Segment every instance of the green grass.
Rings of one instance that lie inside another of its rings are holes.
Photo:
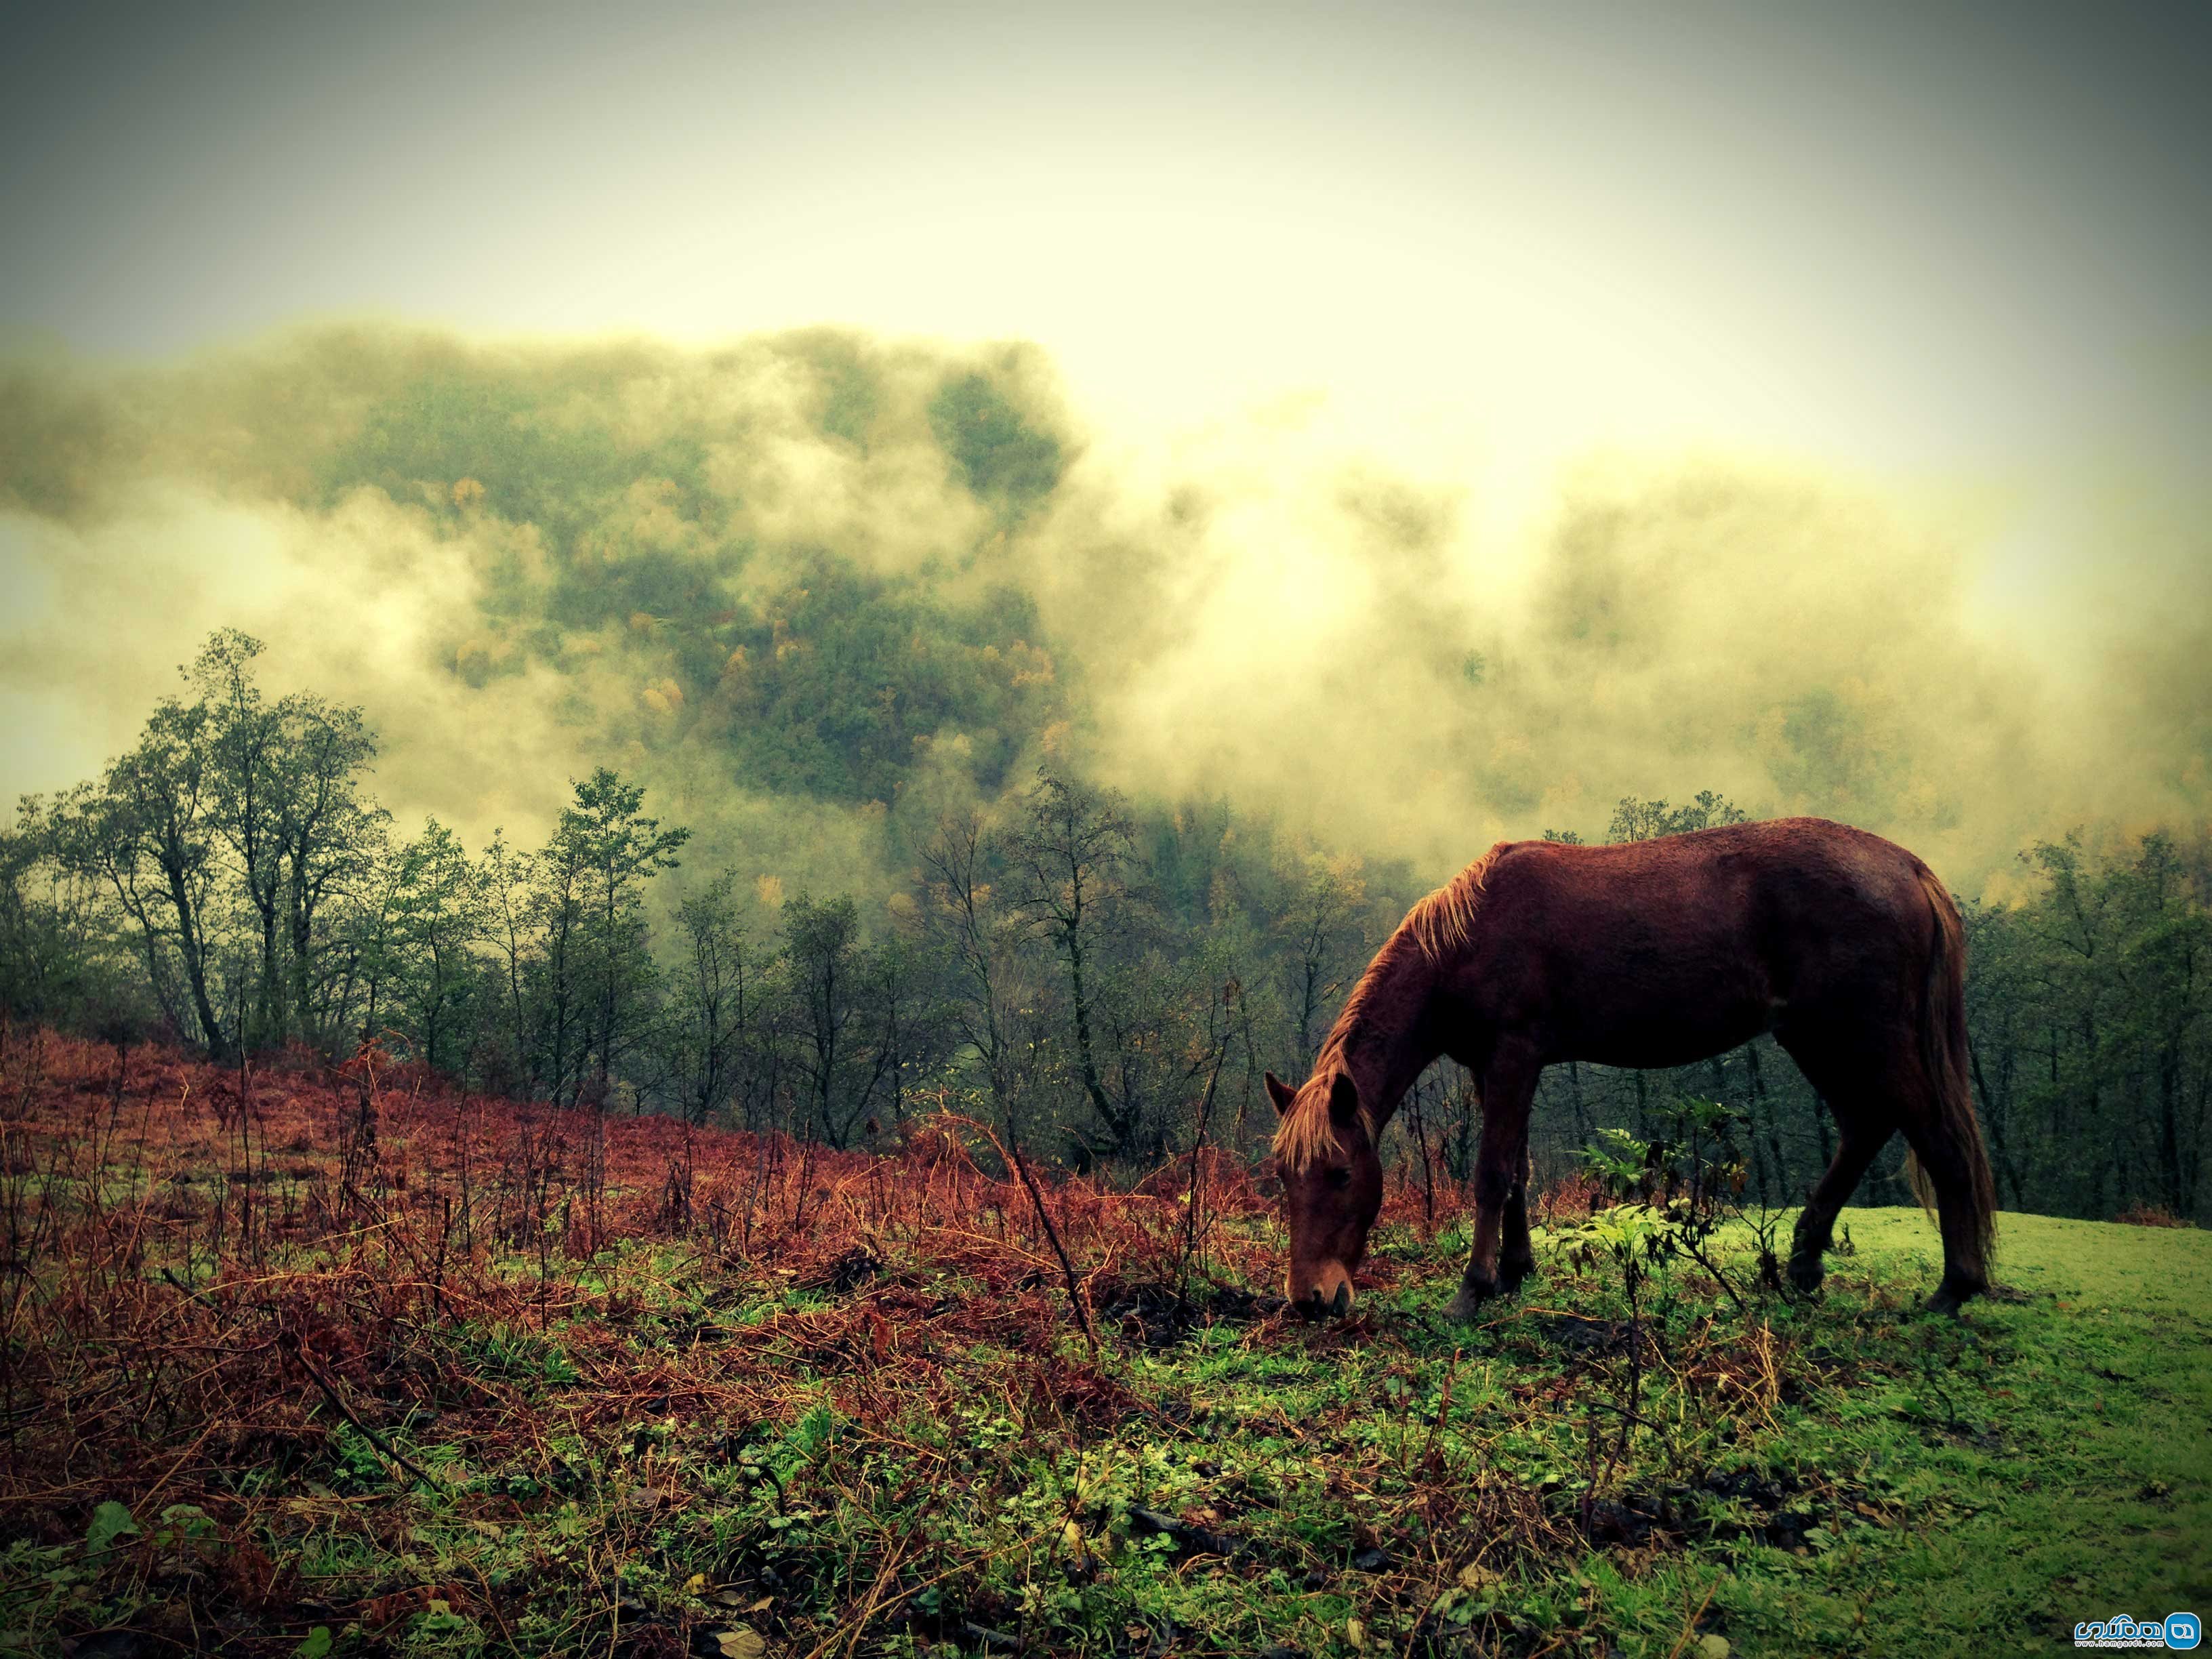
[[[2002,1218],[1998,1283],[2017,1297],[1976,1304],[1961,1322],[1923,1318],[1871,1326],[1869,1352],[1887,1374],[1816,1394],[1790,1413],[1777,1438],[1801,1458],[1893,1494],[1906,1505],[1905,1525],[1854,1531],[1846,1544],[1803,1562],[1756,1559],[1729,1578],[1686,1560],[1677,1571],[1689,1583],[1705,1577],[1743,1650],[1895,1653],[2070,1650],[2073,1624],[2124,1613],[2148,1618],[2212,1605],[2212,1235],[2008,1214]],[[1931,1228],[1917,1212],[1888,1210],[1850,1214],[1857,1256],[1845,1261],[1831,1304],[1789,1322],[1823,1335],[1860,1296],[1856,1280],[1931,1284],[1938,1255]]]
[[[1041,1654],[1461,1653],[1899,1655],[2069,1650],[2075,1620],[2212,1608],[2212,1236],[2017,1216],[2002,1218],[1999,1297],[1954,1321],[1919,1310],[1936,1273],[1934,1232],[1917,1211],[1846,1211],[1849,1240],[1818,1303],[1753,1296],[1747,1237],[1728,1236],[1724,1262],[1753,1304],[1739,1312],[1701,1273],[1677,1269],[1646,1287],[1636,1379],[1621,1287],[1539,1237],[1545,1277],[1471,1330],[1441,1317],[1457,1267],[1455,1240],[1387,1233],[1362,1310],[1344,1325],[1197,1317],[1140,1334],[1125,1317],[1095,1365],[1077,1338],[978,1334],[1001,1310],[969,1279],[908,1275],[911,1302],[949,1312],[908,1318],[875,1360],[856,1346],[871,1290],[796,1291],[771,1274],[705,1279],[640,1247],[613,1264],[637,1298],[622,1324],[567,1324],[550,1335],[458,1325],[437,1336],[447,1361],[531,1414],[495,1445],[410,1407],[381,1419],[391,1441],[447,1484],[416,1486],[347,1425],[301,1440],[251,1482],[255,1542],[295,1601],[234,1650],[347,1654],[594,1653],[652,1659],[744,1626],[777,1654],[974,1652],[1007,1637]],[[127,1589],[115,1577],[125,1550],[16,1543],[0,1562],[0,1649],[40,1651],[59,1631],[143,1621],[182,1585],[219,1571],[192,1511],[166,1524],[138,1512]],[[708,1418],[686,1409],[686,1376],[710,1376],[748,1343],[775,1346],[775,1388]],[[684,1346],[711,1306],[725,1346]],[[610,1419],[611,1391],[641,1402]]]

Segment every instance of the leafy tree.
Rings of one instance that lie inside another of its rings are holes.
[[[869,982],[877,1039],[882,1059],[882,1093],[894,1124],[906,1121],[909,1076],[935,1074],[950,1059],[953,1042],[940,981],[933,972],[936,964],[910,933],[895,929],[872,952]]]
[[[1060,446],[1051,434],[1029,425],[992,380],[979,373],[948,380],[932,400],[928,413],[936,437],[955,461],[971,493],[996,505],[1009,520],[1018,518],[1057,487],[1063,465]]]
[[[1607,841],[1617,843],[1641,842],[1662,836],[1748,821],[1747,813],[1711,790],[1699,792],[1691,802],[1677,809],[1663,799],[1645,800],[1626,796],[1620,800],[1607,831]]]
[[[215,908],[220,904],[216,786],[212,769],[207,708],[171,697],[160,702],[136,745],[109,766],[102,782],[74,789],[58,805],[57,847],[65,868],[104,881],[142,937],[150,981],[160,995],[169,981],[170,961],[181,970],[191,1029],[213,1056],[227,1059],[233,1045],[211,995]]]
[[[328,1024],[329,1010],[318,1000],[316,967],[324,945],[318,928],[326,903],[368,870],[381,843],[388,815],[361,792],[359,779],[377,754],[376,740],[358,707],[335,705],[307,693],[285,697],[277,708],[277,832],[284,859],[293,1012],[300,1036],[315,1037]]]
[[[553,1098],[575,1103],[582,1096],[591,1043],[589,1006],[590,969],[584,930],[587,915],[590,849],[586,834],[556,832],[532,865],[536,883],[528,900],[535,947],[530,1006],[543,1085]],[[573,810],[562,814],[562,829],[570,830]]]
[[[676,915],[682,954],[665,1034],[666,1069],[686,1119],[701,1124],[738,1091],[760,1014],[759,966],[750,953],[735,896],[735,875],[726,872],[680,903]]]
[[[454,833],[433,817],[428,820],[423,834],[398,852],[393,884],[388,946],[394,972],[396,1012],[419,1056],[433,1068],[453,1070],[467,1050],[459,1040],[477,981],[471,952],[485,930],[487,906],[477,873]]]
[[[282,1043],[290,1025],[283,1003],[287,983],[281,957],[283,871],[280,805],[283,726],[253,678],[252,663],[264,650],[262,642],[233,627],[213,634],[187,674],[202,701],[209,803],[208,821],[233,860],[240,887],[257,923],[258,956],[250,1014],[243,1021],[242,1040],[250,1049]]]
[[[556,872],[561,888],[554,903],[560,915],[563,951],[576,947],[586,958],[580,988],[586,991],[586,1049],[592,1057],[595,1099],[603,1105],[608,1100],[616,1062],[646,1036],[650,1023],[645,1005],[655,976],[641,910],[644,885],[659,872],[679,866],[675,854],[690,837],[686,828],[661,829],[660,820],[643,815],[643,787],[623,783],[614,770],[602,766],[587,780],[574,782],[574,804],[564,811],[539,867]]]
[[[2205,967],[2212,959],[2212,880],[2201,849],[2193,855],[2162,832],[2138,837],[2131,853],[2094,849],[2079,830],[2022,855],[2044,882],[2040,894],[2021,905],[1972,910],[1969,1016],[1978,1100],[1987,1119],[2000,1177],[2027,1201],[2070,1214],[2103,1215],[2146,1203],[2188,1217],[2203,1207],[2203,1147],[2212,1093],[2212,995]]]
[[[20,800],[15,826],[0,831],[0,1014],[11,1020],[84,1029],[117,1042],[143,1032],[154,1024],[149,987],[136,980],[126,956],[113,945],[111,903],[104,903],[97,880],[58,857],[59,826],[44,799],[31,795]]]
[[[871,965],[860,938],[857,908],[848,896],[817,902],[804,892],[787,902],[782,917],[787,996],[793,1015],[795,1065],[808,1091],[808,1128],[837,1148],[851,1145],[884,1079],[890,1054],[869,1028]]]

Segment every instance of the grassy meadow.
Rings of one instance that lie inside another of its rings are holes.
[[[1712,1264],[1659,1263],[1629,1298],[1612,1259],[1588,1248],[1582,1194],[1547,1195],[1538,1280],[1474,1328],[1444,1322],[1464,1222],[1451,1201],[1394,1178],[1362,1302],[1348,1321],[1307,1324],[1273,1300],[1282,1244],[1268,1193],[1238,1159],[1204,1151],[1135,1187],[1042,1177],[1033,1198],[988,1129],[945,1103],[865,1153],[476,1099],[378,1059],[222,1071],[172,1053],[16,1035],[0,1060],[1,1653],[287,1655],[1461,1654],[1668,1656],[1978,1653],[2069,1650],[2075,1620],[2212,1605],[2212,1241],[2203,1231],[2002,1217],[1998,1296],[1953,1321],[1918,1311],[1937,1272],[1934,1230],[1917,1211],[1849,1210],[1824,1295],[1807,1304],[1763,1288],[1751,1224],[1723,1231]]]

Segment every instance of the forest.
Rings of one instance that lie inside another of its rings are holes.
[[[491,1096],[791,1136],[832,1150],[890,1146],[916,1115],[951,1109],[996,1124],[1042,1161],[1135,1179],[1203,1137],[1256,1164],[1272,1127],[1261,1075],[1303,1076],[1352,981],[1424,884],[1407,864],[1314,843],[1222,799],[1133,799],[1049,762],[993,800],[896,822],[887,883],[816,891],[744,873],[740,848],[708,852],[615,766],[573,780],[550,836],[527,846],[497,832],[473,849],[437,817],[402,826],[374,795],[379,736],[362,707],[261,683],[259,641],[232,628],[216,632],[103,775],[49,797],[26,798],[0,847],[0,994],[9,1022],[125,1043],[159,1036],[229,1064],[296,1047],[342,1060],[373,1049]],[[1996,902],[1966,895],[1972,1081],[2005,1208],[2084,1218],[2206,1218],[2205,1134],[2212,1113],[2212,848],[2202,830],[2083,830],[2021,851],[2027,896]],[[1767,1040],[1674,1074],[1562,1066],[1547,1075],[1534,1139],[1542,1180],[1563,1178],[1601,1127],[1645,1134],[1684,1098],[1729,1100],[1746,1115],[1746,1178],[1762,1205],[1796,1203],[1833,1148],[1828,1115],[1785,1056]],[[1423,1080],[1394,1125],[1391,1154],[1431,1198],[1465,1177],[1480,1107],[1469,1078],[1446,1061]],[[869,746],[769,703],[757,706],[749,742],[791,757],[792,777],[869,774]],[[1742,819],[1742,809],[1707,789],[1682,803],[1626,796],[1594,839],[1631,841]],[[1905,1201],[1894,1152],[1867,1182],[1866,1201]],[[807,621],[754,623],[770,656]],[[816,629],[864,635],[870,620],[827,611]],[[681,702],[675,681],[647,696]]]

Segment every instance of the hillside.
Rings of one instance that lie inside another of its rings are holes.
[[[2212,1242],[2203,1232],[2004,1216],[1998,1299],[1951,1322],[1917,1311],[1934,1274],[1934,1235],[1917,1211],[1846,1211],[1850,1243],[1815,1304],[1759,1293],[1747,1234],[1722,1234],[1728,1291],[1692,1265],[1655,1270],[1632,1322],[1616,1277],[1577,1246],[1575,1194],[1552,1195],[1539,1284],[1479,1329],[1444,1324],[1457,1213],[1395,1176],[1365,1299],[1350,1322],[1308,1326],[1271,1302],[1281,1241],[1263,1188],[1225,1158],[1180,1158],[1131,1194],[1057,1178],[1040,1190],[1097,1340],[1072,1321],[1061,1259],[986,1130],[958,1117],[916,1117],[884,1156],[476,1099],[377,1056],[249,1071],[18,1033],[0,1060],[0,1223],[6,1249],[0,1651],[131,1654],[1119,1653],[1913,1654],[2069,1648],[2075,1621],[2212,1602]]]

